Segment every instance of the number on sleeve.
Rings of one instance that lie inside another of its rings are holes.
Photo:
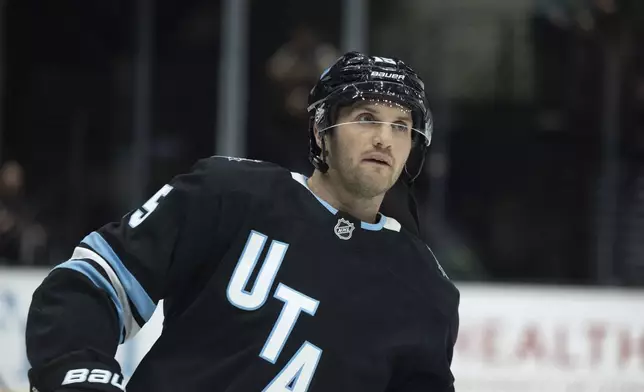
[[[160,199],[168,195],[173,188],[172,186],[166,184],[145,203],[142,208],[135,211],[130,217],[129,221],[129,225],[131,228],[135,228],[143,222],[157,207],[159,203]]]

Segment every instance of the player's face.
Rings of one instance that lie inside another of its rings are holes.
[[[340,109],[336,121],[337,126],[329,140],[329,153],[328,160],[331,170],[337,173],[344,186],[363,197],[374,197],[387,191],[397,180],[403,169],[411,150],[412,138],[412,120],[411,111],[397,104],[383,101],[360,101],[353,105]]]

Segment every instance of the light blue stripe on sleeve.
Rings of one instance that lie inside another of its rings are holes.
[[[140,316],[147,322],[151,317],[155,310],[156,306],[145,290],[138,281],[123,264],[121,260],[104,238],[98,232],[92,232],[81,241],[89,246],[99,255],[108,262],[115,272],[118,277],[128,296],[136,308]]]
[[[119,324],[120,342],[123,342],[124,321],[123,318],[123,307],[113,287],[93,266],[82,260],[72,259],[58,265],[53,269],[64,268],[74,270],[83,274],[97,287],[105,291],[115,305],[118,317]]]

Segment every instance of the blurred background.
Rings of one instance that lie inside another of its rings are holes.
[[[402,58],[424,78],[435,119],[435,135],[417,191],[425,238],[463,294],[463,325],[454,367],[465,391],[644,391],[644,255],[644,1],[640,0],[163,0],[57,0],[0,0],[0,266],[0,340],[12,345],[20,334],[31,288],[51,266],[67,259],[76,243],[89,232],[137,207],[172,176],[185,171],[198,159],[216,154],[267,160],[309,175],[306,96],[321,72],[346,50],[361,50],[377,56]],[[13,354],[0,361],[0,391],[24,382],[24,354],[19,365]],[[556,385],[544,385],[544,374],[559,378]],[[590,374],[601,378],[598,382],[587,381]]]

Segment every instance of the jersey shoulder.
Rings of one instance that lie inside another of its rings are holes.
[[[444,315],[452,315],[458,308],[460,301],[460,292],[454,283],[447,274],[430,246],[414,234],[402,227],[396,235],[399,241],[405,244],[401,246],[401,250],[405,250],[411,259],[418,260],[414,265],[413,269],[417,272],[410,279],[419,291],[428,293],[431,298],[441,297],[440,304],[436,304]]]
[[[428,244],[423,241],[415,234],[411,232],[404,226],[400,224],[397,220],[390,217],[386,217],[385,228],[389,228],[390,231],[394,231],[398,237],[399,241],[406,241],[414,251],[421,255],[421,258],[428,267],[435,272],[435,274],[443,279],[450,281],[449,277],[443,268],[435,254]]]
[[[276,164],[264,161],[254,160],[245,158],[224,156],[213,156],[199,160],[193,167],[192,172],[196,173],[200,176],[205,188],[210,191],[219,194],[232,194],[239,193],[261,195],[266,191],[274,186],[277,181],[281,181],[285,178],[290,179],[291,175],[288,170]]]

